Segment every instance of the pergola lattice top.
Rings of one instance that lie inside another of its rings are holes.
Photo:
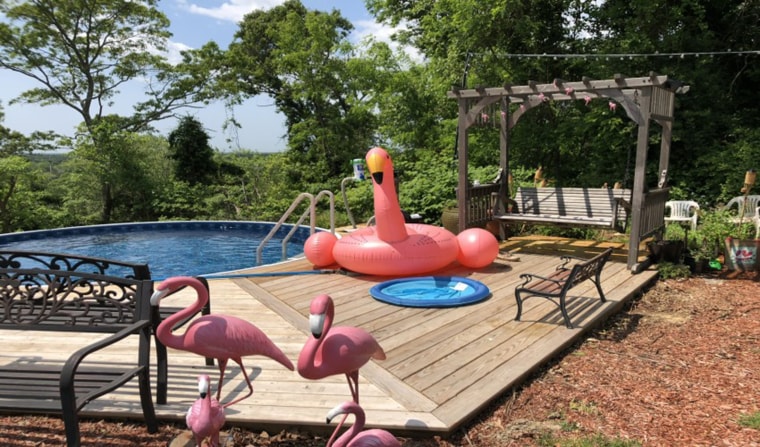
[[[507,120],[508,128],[512,128],[523,114],[532,108],[548,101],[582,100],[600,98],[611,98],[622,105],[630,119],[640,126],[645,121],[640,109],[639,97],[643,88],[651,91],[649,114],[650,118],[659,121],[672,121],[673,117],[675,91],[682,85],[667,77],[653,74],[647,77],[636,77],[630,78],[619,75],[610,80],[595,80],[585,77],[580,81],[568,82],[556,78],[552,84],[539,84],[531,80],[525,85],[505,85],[501,87],[478,87],[474,89],[454,89],[448,93],[448,97],[467,101],[467,127],[477,124],[483,124],[486,119],[498,123],[498,116],[492,116],[493,106],[489,111],[489,107],[501,102],[501,107],[495,108],[500,112],[506,112],[505,108],[510,104],[520,104],[518,108],[510,113]],[[483,117],[484,112],[488,118]]]

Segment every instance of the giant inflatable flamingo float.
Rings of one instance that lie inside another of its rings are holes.
[[[374,199],[375,225],[359,229],[338,239],[333,233],[319,232],[311,235],[304,245],[305,257],[319,268],[337,263],[342,267],[360,273],[390,276],[415,275],[439,270],[456,260],[466,267],[479,268],[489,265],[498,256],[498,242],[490,232],[477,228],[465,230],[457,236],[444,228],[433,225],[406,223],[398,201],[395,185],[393,163],[388,153],[380,147],[375,147],[366,154],[367,169],[372,178]]]
[[[297,362],[297,372],[306,379],[315,380],[338,374],[345,374],[354,402],[359,402],[359,391],[358,387],[359,369],[371,359],[384,360],[386,356],[382,348],[372,335],[360,328],[354,327],[333,327],[334,311],[334,304],[330,296],[322,294],[315,297],[310,304],[310,315],[309,320],[311,335],[302,349]]]
[[[400,447],[401,443],[397,438],[387,431],[379,429],[371,429],[362,431],[365,424],[365,414],[362,408],[356,402],[348,401],[334,408],[328,412],[326,419],[329,424],[337,415],[342,414],[344,415],[340,422],[329,439],[326,447]],[[346,419],[349,414],[354,414],[355,420],[352,426],[338,438],[334,439],[341,428]]]
[[[239,365],[249,389],[250,393],[223,405],[227,407],[252,395],[253,389],[250,379],[242,361],[243,356],[262,355],[273,359],[292,371],[294,367],[292,363],[276,345],[258,328],[248,321],[232,316],[215,314],[203,316],[192,321],[182,335],[172,334],[172,328],[180,322],[199,311],[209,300],[208,291],[201,281],[192,277],[178,276],[166,279],[158,285],[150,300],[152,305],[158,306],[163,297],[183,287],[189,286],[196,290],[197,298],[193,304],[184,309],[173,314],[162,321],[156,330],[156,337],[168,347],[191,352],[209,358],[213,358],[217,360],[220,373],[216,399],[220,400],[222,384],[227,363],[231,359]]]
[[[196,400],[186,414],[186,422],[192,433],[197,446],[201,447],[204,441],[208,439],[208,447],[220,447],[220,430],[224,426],[226,419],[223,408],[216,399],[212,399],[210,392],[210,380],[208,375],[203,374],[198,377],[198,389],[200,394],[200,398]]]

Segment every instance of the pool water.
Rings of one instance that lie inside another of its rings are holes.
[[[102,225],[5,234],[0,236],[0,249],[12,249],[77,254],[136,263],[148,263],[153,279],[158,280],[180,275],[200,275],[227,272],[255,266],[258,246],[276,224],[264,222],[216,221],[204,222],[161,222]],[[262,250],[262,265],[283,261],[282,239],[292,230],[293,225],[283,225]],[[304,243],[309,234],[309,227],[299,227],[286,246],[286,258],[302,256]]]

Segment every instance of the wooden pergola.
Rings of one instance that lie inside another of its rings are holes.
[[[505,198],[509,193],[508,177],[509,165],[510,132],[522,115],[534,107],[549,101],[585,100],[589,98],[607,98],[621,105],[630,119],[638,125],[634,176],[631,201],[630,245],[627,263],[629,269],[635,273],[647,266],[638,264],[638,253],[640,242],[645,238],[662,230],[664,226],[664,206],[669,194],[668,175],[675,93],[685,92],[689,88],[680,82],[663,75],[650,74],[644,77],[627,77],[616,74],[613,79],[595,80],[584,78],[580,81],[572,82],[556,79],[551,84],[540,84],[532,81],[525,85],[506,85],[499,87],[464,89],[452,89],[447,96],[458,101],[458,192],[459,214],[459,228],[466,228],[490,219],[487,214],[472,213],[470,203],[488,200],[493,192]],[[500,137],[500,156],[499,165],[503,174],[495,184],[473,186],[468,182],[468,129],[474,125],[499,119]],[[657,186],[647,184],[646,174],[648,139],[652,120],[662,127]]]

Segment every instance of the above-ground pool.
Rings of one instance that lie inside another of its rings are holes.
[[[0,235],[0,249],[9,249],[76,254],[136,263],[148,263],[153,279],[160,280],[171,276],[186,275],[195,276],[226,272],[256,266],[257,251],[261,242],[274,227],[275,223],[238,221],[168,221],[160,222],[113,224],[65,228],[4,234]],[[283,261],[283,238],[293,229],[293,225],[283,225],[264,247],[262,253],[262,265]],[[303,246],[310,233],[309,227],[298,227],[286,246],[286,258],[302,256]]]

